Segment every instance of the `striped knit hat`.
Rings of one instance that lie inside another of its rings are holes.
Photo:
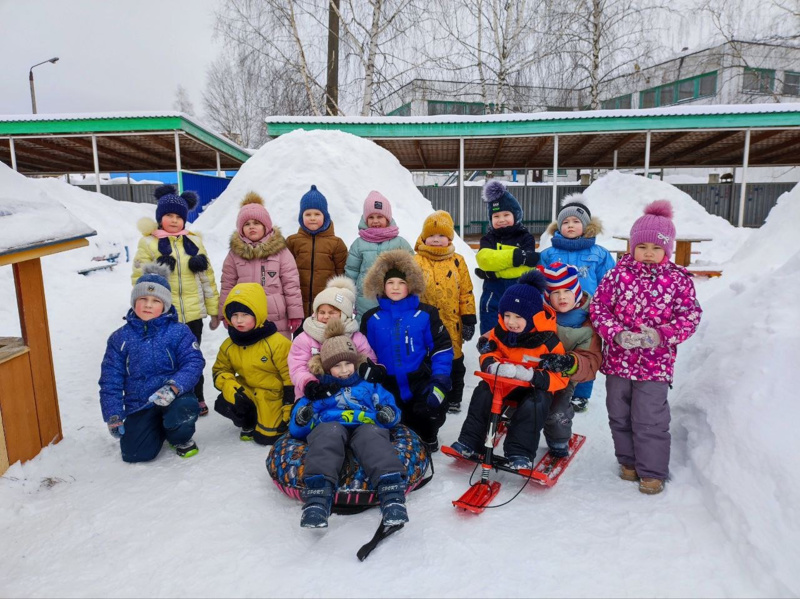
[[[537,268],[544,274],[546,281],[545,299],[549,302],[549,297],[551,292],[559,290],[568,290],[574,293],[577,302],[581,296],[582,292],[579,280],[579,274],[577,268],[573,266],[556,262],[547,266],[539,265]]]

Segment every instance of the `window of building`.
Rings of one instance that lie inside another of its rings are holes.
[[[641,92],[640,99],[640,108],[650,108],[656,106],[656,91],[653,89]]]
[[[396,109],[388,113],[387,116],[410,116],[411,108],[411,104],[407,103]]]
[[[453,102],[445,101],[428,101],[428,115],[482,115],[487,112],[483,103]]]
[[[743,93],[769,94],[773,93],[775,76],[775,71],[766,69],[755,69],[746,67],[744,70],[742,89]]]
[[[791,95],[800,96],[800,73],[797,73],[786,71],[784,75],[783,92],[784,95]]]
[[[715,96],[717,92],[716,88],[717,78],[716,72],[714,72],[709,74],[703,75],[697,78],[698,84],[697,97]]]
[[[663,86],[659,89],[658,96],[658,106],[667,106],[671,104],[675,103],[675,84],[671,84],[669,85]]]
[[[716,94],[716,87],[717,75],[716,71],[666,84],[640,92],[640,108],[647,108],[665,106],[688,101],[707,96],[712,96]]]
[[[601,103],[601,109],[630,109],[632,105],[632,94],[628,94],[626,95],[606,100]]]
[[[678,102],[692,99],[695,97],[695,80],[687,80],[679,83],[678,86]]]

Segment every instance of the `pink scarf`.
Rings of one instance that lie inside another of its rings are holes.
[[[172,236],[173,237],[177,237],[190,234],[189,230],[183,229],[176,233],[169,233],[162,229],[156,229],[150,234],[159,239],[161,239]]]
[[[383,228],[371,228],[359,229],[359,236],[366,241],[372,243],[381,243],[393,239],[399,235],[399,231],[398,227],[394,225]]]

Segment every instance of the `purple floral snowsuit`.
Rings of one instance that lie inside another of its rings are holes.
[[[635,468],[640,477],[667,479],[670,449],[668,389],[672,381],[677,345],[688,339],[697,329],[702,314],[689,271],[667,260],[655,265],[636,262],[629,253],[602,279],[590,306],[590,314],[593,325],[604,342],[604,358],[601,370],[607,377],[607,406],[616,455],[620,464]],[[638,348],[627,351],[613,340],[623,329],[639,333],[641,324],[658,330],[661,340],[660,346],[652,349]]]

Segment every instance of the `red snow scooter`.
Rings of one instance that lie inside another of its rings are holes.
[[[482,513],[497,495],[501,486],[500,481],[489,481],[491,469],[504,471],[525,477],[539,484],[550,488],[554,485],[585,441],[585,436],[573,434],[568,443],[568,455],[564,457],[554,457],[548,452],[542,457],[532,470],[516,470],[508,467],[506,458],[493,455],[494,449],[505,434],[507,419],[504,415],[504,403],[509,407],[515,407],[516,403],[512,400],[504,402],[504,398],[516,387],[531,387],[529,382],[503,377],[480,371],[474,373],[487,382],[493,393],[492,409],[485,442],[485,451],[483,457],[467,458],[448,446],[443,446],[441,450],[443,454],[468,462],[479,462],[481,467],[481,478],[457,500],[453,501],[453,506],[476,513]]]

